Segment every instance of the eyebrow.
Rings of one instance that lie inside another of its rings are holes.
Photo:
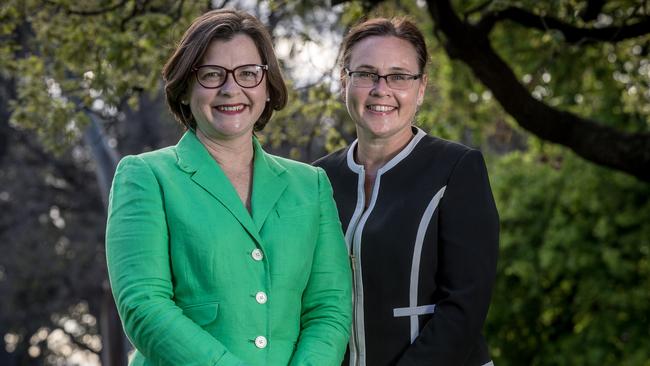
[[[405,68],[399,67],[390,67],[388,72],[393,72],[404,73],[413,74],[414,72]],[[362,69],[365,71],[371,71],[376,72],[378,69],[374,66],[364,64],[360,65],[359,65],[355,71]]]

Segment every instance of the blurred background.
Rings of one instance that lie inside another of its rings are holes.
[[[427,96],[416,123],[433,135],[461,142],[484,151],[501,220],[499,271],[485,331],[496,365],[650,365],[650,2],[638,0],[462,0],[349,1],[157,0],[4,0],[0,6],[0,365],[123,365],[129,346],[123,335],[109,294],[104,253],[105,205],[115,164],[120,157],[175,144],[183,131],[166,110],[161,83],[161,67],[193,18],[210,9],[229,7],[244,9],[260,18],[271,30],[290,91],[289,103],[259,135],[270,152],[309,162],[354,140],[354,129],[339,95],[339,69],[336,65],[341,38],[350,26],[365,16],[410,15],[426,34],[431,55]]]

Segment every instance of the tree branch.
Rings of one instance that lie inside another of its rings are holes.
[[[528,28],[537,29],[543,31],[552,30],[556,30],[562,33],[566,42],[573,44],[580,43],[603,42],[616,42],[627,39],[639,37],[650,33],[650,19],[646,18],[635,23],[627,25],[612,26],[600,28],[585,28],[577,27],[553,17],[541,16],[520,8],[514,7],[509,7],[503,10],[486,14],[479,22],[476,27],[488,34],[499,21],[509,20]],[[434,1],[427,1],[430,4]]]
[[[596,20],[598,15],[601,12],[606,0],[589,0],[585,9],[580,12],[579,16],[585,21],[591,21]]]
[[[445,49],[450,58],[460,60],[469,66],[475,75],[493,94],[507,113],[514,117],[520,126],[542,139],[568,147],[581,157],[598,164],[628,173],[642,180],[650,182],[650,133],[627,134],[592,120],[586,119],[571,113],[555,109],[532,97],[526,88],[520,83],[511,68],[493,50],[487,34],[481,29],[461,21],[452,7],[449,0],[427,0],[429,11],[438,29],[445,37]]]
[[[494,0],[487,0],[480,4],[479,4],[472,8],[464,12],[464,18],[465,20],[469,18],[472,14],[483,11],[486,8],[490,5],[491,5]]]

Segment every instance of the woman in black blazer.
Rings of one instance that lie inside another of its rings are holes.
[[[459,144],[433,137],[413,125],[415,115],[425,95],[427,76],[424,72],[428,56],[423,36],[414,24],[406,19],[382,19],[371,19],[353,27],[344,40],[341,77],[342,88],[348,111],[356,125],[357,139],[348,147],[325,157],[314,163],[325,169],[332,183],[351,258],[354,275],[354,320],[348,355],[343,365],[363,366],[400,365],[492,365],[482,330],[488,309],[495,276],[498,247],[498,217],[481,152]]]

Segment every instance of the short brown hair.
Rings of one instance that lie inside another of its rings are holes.
[[[181,104],[181,100],[187,92],[194,68],[203,57],[211,41],[216,39],[229,40],[239,33],[249,36],[254,42],[264,64],[269,65],[266,75],[270,101],[266,105],[260,117],[254,124],[254,130],[259,131],[263,129],[271,117],[274,110],[281,110],[287,104],[287,91],[277,59],[274,52],[270,34],[259,20],[246,12],[235,10],[225,10],[221,9],[208,12],[196,18],[187,30],[172,55],[168,60],[162,71],[165,88],[166,101],[175,118],[187,128],[196,129],[196,122],[188,105]]]
[[[345,37],[343,41],[341,67],[348,68],[351,57],[352,47],[367,37],[376,36],[393,36],[407,41],[413,45],[416,51],[418,59],[417,59],[420,73],[424,72],[426,64],[428,60],[428,53],[424,37],[420,30],[409,18],[403,17],[388,18],[375,18],[363,21],[352,28]]]

